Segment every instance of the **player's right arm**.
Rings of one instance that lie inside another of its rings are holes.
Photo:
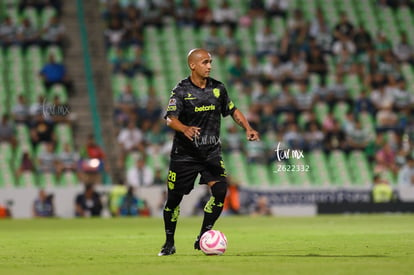
[[[164,117],[166,120],[166,124],[175,131],[183,133],[185,137],[186,137],[192,141],[194,137],[199,135],[200,128],[193,126],[189,126],[182,123],[178,118],[180,114],[184,109],[183,102],[183,98],[181,94],[179,89],[174,89],[171,94],[166,114]]]
[[[178,132],[182,132],[186,137],[192,141],[194,137],[199,135],[200,128],[199,127],[191,126],[184,125],[177,117],[169,116],[167,116],[166,121],[167,126]]]

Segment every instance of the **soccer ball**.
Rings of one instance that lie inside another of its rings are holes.
[[[200,239],[200,249],[207,255],[219,255],[223,254],[226,250],[227,246],[227,239],[225,235],[221,232],[217,230],[209,230],[202,235]]]

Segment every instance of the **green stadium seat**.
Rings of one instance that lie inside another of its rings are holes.
[[[23,172],[18,179],[17,184],[18,187],[35,187],[37,186],[36,177],[34,173],[33,172],[25,171],[27,172]]]
[[[331,185],[333,185],[339,187],[349,186],[351,184],[351,180],[349,170],[347,164],[346,158],[344,152],[337,150],[330,152],[329,161],[329,167],[331,170],[332,180]]]
[[[330,175],[329,170],[330,172],[329,166],[327,162],[326,157],[324,153],[320,151],[314,151],[309,154],[309,168],[312,181],[311,185],[317,187],[321,186],[325,187],[330,185],[331,183]]]
[[[2,160],[0,160],[0,188],[5,187],[11,187],[15,186],[16,182],[15,181],[15,176],[11,169],[9,164],[7,163],[2,162]]]
[[[41,173],[37,175],[37,186],[41,188],[44,188],[53,187],[57,185],[56,175],[51,173]]]
[[[350,167],[351,177],[352,175],[352,180],[351,184],[354,186],[369,186],[372,182],[372,177],[371,168],[369,165],[365,155],[362,152],[358,151],[354,151],[350,153],[348,161],[348,166]]]
[[[61,176],[59,183],[59,186],[65,187],[66,186],[70,186],[77,185],[79,181],[78,180],[76,174],[72,172],[64,172]]]

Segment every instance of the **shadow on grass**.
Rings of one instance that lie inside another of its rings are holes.
[[[264,257],[268,256],[275,257],[294,257],[292,258],[298,257],[302,257],[304,258],[309,257],[330,258],[386,258],[390,256],[382,255],[377,255],[373,254],[369,255],[348,255],[328,254],[312,254],[314,253],[308,254],[288,254],[284,255],[280,254],[250,254],[246,253],[248,254],[243,254],[227,255],[225,256],[232,257],[230,256],[241,257]]]
[[[247,253],[245,254],[223,254],[225,255],[219,257],[280,257],[305,258],[309,257],[322,258],[387,258],[390,256],[382,255],[377,255],[373,254],[369,255],[349,255],[327,254],[312,254],[314,253],[308,254],[285,254],[287,255],[279,254],[253,254]],[[174,257],[185,256],[185,257],[192,256],[206,256],[203,254],[176,254],[172,256]],[[215,256],[213,255],[212,255],[208,257]]]

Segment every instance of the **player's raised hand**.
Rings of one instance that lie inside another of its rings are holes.
[[[183,133],[186,137],[192,141],[193,141],[193,138],[197,137],[201,134],[200,133],[201,128],[193,126],[188,126],[183,132]]]
[[[246,132],[246,136],[249,141],[259,141],[260,139],[259,133],[253,129],[247,129]]]

